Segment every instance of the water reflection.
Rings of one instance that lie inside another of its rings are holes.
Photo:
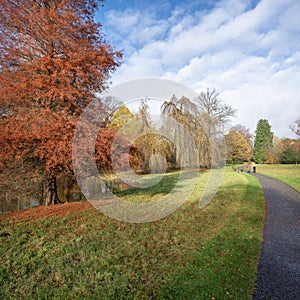
[[[2,213],[6,212],[10,212],[14,211],[28,208],[38,206],[43,204],[43,189],[44,185],[41,181],[37,183],[33,183],[24,189],[20,190],[12,188],[9,192],[0,192],[0,208]],[[71,179],[64,179],[62,178],[57,181],[58,189],[58,195],[60,200],[64,202],[71,202],[84,200],[85,198],[81,192],[77,184],[75,184]]]
[[[0,200],[1,204],[1,212],[9,212],[17,210],[24,209],[31,207],[34,207],[42,204],[42,201],[36,198],[30,197],[21,197],[23,198],[15,199],[2,199]]]
[[[37,206],[43,204],[43,185],[42,181],[37,183],[33,183],[24,190],[20,191],[12,188],[9,192],[0,192],[0,207],[2,213],[14,211],[28,208]],[[76,182],[69,178],[59,178],[57,181],[58,193],[59,199],[63,202],[72,202],[85,200],[84,196]],[[109,180],[106,183],[99,186],[99,181],[94,178],[90,178],[85,182],[85,187],[88,191],[84,191],[88,196],[96,195],[100,192],[101,193],[106,193],[110,190],[114,191],[123,191],[131,187],[119,179],[115,179]],[[88,195],[91,193],[93,195]]]

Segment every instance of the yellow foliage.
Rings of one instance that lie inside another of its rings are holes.
[[[248,140],[241,134],[235,130],[231,130],[225,137],[226,145],[226,160],[231,163],[234,163],[246,161],[250,161],[252,158],[252,147]]]
[[[125,123],[134,119],[135,117],[135,116],[125,105],[121,105],[114,113],[112,119],[109,125],[110,128],[118,128],[122,127]]]

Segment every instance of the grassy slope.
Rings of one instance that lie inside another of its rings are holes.
[[[253,291],[262,236],[261,232],[264,212],[264,203],[261,189],[256,179],[246,174],[237,173],[227,170],[223,184],[217,195],[209,206],[201,210],[196,205],[204,184],[199,185],[191,196],[190,201],[173,214],[159,221],[145,224],[130,224],[112,220],[91,207],[80,213],[63,216],[47,217],[29,221],[15,221],[4,217],[0,221],[2,232],[10,233],[11,237],[1,237],[1,252],[0,275],[1,292],[3,299],[147,299],[231,299],[252,299],[251,295]]]
[[[300,192],[300,165],[258,165],[257,168],[257,172],[261,173],[268,176],[275,178],[282,181],[291,186]]]

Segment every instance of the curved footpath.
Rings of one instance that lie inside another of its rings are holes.
[[[258,268],[258,273],[255,293],[252,299],[274,299],[293,300],[300,299],[300,193],[282,182],[272,178],[259,174],[253,174],[261,182],[265,197],[266,203],[266,217],[263,234],[264,236],[261,255]]]

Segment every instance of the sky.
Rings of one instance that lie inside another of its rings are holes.
[[[123,52],[122,66],[112,75],[111,81],[113,85],[140,78],[162,78],[172,80],[185,85],[197,92],[215,89],[220,93],[220,99],[237,110],[236,117],[232,119],[232,125],[241,124],[248,126],[253,133],[259,119],[267,119],[271,125],[273,133],[280,137],[296,137],[288,127],[300,116],[300,0],[222,0],[218,1],[208,0],[182,1],[158,0],[107,0],[96,14],[96,20],[102,23],[105,38],[115,49]]]

